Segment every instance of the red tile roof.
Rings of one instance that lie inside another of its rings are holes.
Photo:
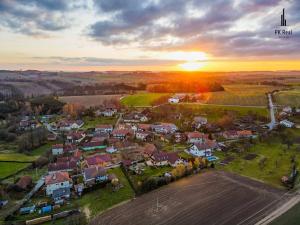
[[[52,184],[59,183],[67,181],[71,181],[70,177],[69,176],[68,172],[56,172],[54,173],[49,175],[45,177],[45,184],[48,185]]]

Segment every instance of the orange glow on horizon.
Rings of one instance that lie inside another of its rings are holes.
[[[196,71],[200,69],[204,66],[204,63],[203,62],[193,61],[188,61],[188,62],[181,64],[179,64],[179,66],[182,70],[189,71]]]

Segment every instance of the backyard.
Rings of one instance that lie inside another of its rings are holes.
[[[257,141],[250,149],[240,153],[231,151],[227,153],[220,152],[216,152],[216,156],[220,157],[220,161],[227,162],[229,163],[226,165],[217,164],[217,168],[239,174],[245,176],[253,178],[277,187],[282,188],[281,177],[290,175],[292,169],[292,165],[291,160],[293,156],[298,163],[300,160],[299,144],[293,144],[289,150],[286,144],[282,144],[278,138],[273,138],[271,137],[266,140],[262,142]]]

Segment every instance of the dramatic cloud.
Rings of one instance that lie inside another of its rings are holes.
[[[15,32],[17,32],[32,35],[39,35],[44,34],[45,31],[56,31],[64,29],[70,26],[70,23],[64,13],[71,10],[73,5],[73,1],[65,0],[2,0],[0,2],[0,14],[1,18],[0,25],[8,28]]]
[[[156,50],[179,50],[196,49],[207,51],[216,56],[238,56],[242,53],[246,57],[260,55],[274,56],[284,54],[299,55],[299,39],[297,35],[285,43],[278,39],[274,34],[274,27],[279,24],[281,11],[283,7],[288,7],[288,13],[289,23],[300,23],[295,18],[299,17],[299,1],[260,0],[252,1],[244,1],[238,0],[234,1],[222,0],[213,1],[199,0],[170,0],[158,1],[147,0],[143,1],[135,0],[124,1],[120,0],[95,0],[94,4],[98,12],[113,15],[110,20],[100,20],[91,25],[89,35],[97,41],[99,41],[106,45],[131,45],[145,49]]]
[[[250,1],[240,0],[112,0],[0,0],[0,31],[7,31],[32,36],[51,36],[51,34],[58,34],[63,30],[69,31],[68,38],[80,46],[100,46],[104,48],[123,47],[141,52],[145,50],[153,52],[170,51],[203,51],[217,59],[230,58],[245,58],[249,59],[258,57],[277,58],[287,57],[295,59],[300,57],[300,0],[254,0]],[[287,40],[280,39],[274,35],[274,28],[280,24],[280,16],[282,8],[286,8],[287,24],[293,28],[293,37]],[[81,58],[86,63],[91,61],[86,58]],[[121,63],[132,63],[125,60]],[[115,64],[121,61],[114,61]]]

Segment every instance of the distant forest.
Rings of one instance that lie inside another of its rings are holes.
[[[151,92],[166,93],[200,93],[209,92],[224,91],[224,87],[220,84],[216,82],[211,83],[209,82],[169,82],[171,83],[153,84],[147,86],[147,91]]]

